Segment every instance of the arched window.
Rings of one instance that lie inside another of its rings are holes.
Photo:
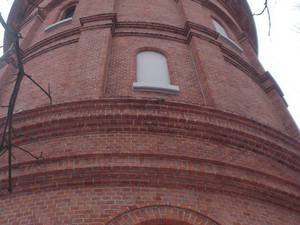
[[[46,32],[48,32],[52,30],[56,29],[67,24],[70,24],[72,22],[72,18],[75,11],[76,6],[74,5],[69,7],[64,11],[64,12],[61,18],[61,20],[51,25],[46,28],[45,29]]]
[[[118,214],[111,219],[106,225],[125,225],[129,224],[136,225],[149,225],[153,224],[158,225],[170,224],[183,225],[195,224],[216,225],[221,225],[204,215],[192,210],[175,206],[167,205],[169,206],[155,205],[150,205],[148,206],[140,207],[121,213],[123,214]],[[161,216],[163,211],[168,217]],[[190,219],[193,218],[193,220]]]
[[[212,20],[216,31],[222,35],[223,36],[228,38],[228,36],[225,30],[218,22],[213,19],[214,20]]]
[[[216,31],[219,33],[219,38],[223,39],[225,41],[233,47],[240,52],[243,52],[243,49],[237,44],[232,40],[229,38],[225,30],[221,24],[216,21],[217,20],[212,19],[212,21]]]
[[[170,80],[167,58],[161,54],[156,52],[150,51],[144,51],[137,54],[137,82],[133,82],[133,91],[151,91],[156,92],[175,93],[179,93],[179,86],[171,85]]]
[[[72,18],[75,11],[76,6],[72,6],[68,8],[67,8],[64,13],[62,19],[62,20],[70,18]]]

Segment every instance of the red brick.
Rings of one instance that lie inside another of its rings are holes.
[[[46,96],[28,80],[24,79],[17,103],[14,119],[14,127],[33,139],[14,137],[12,142],[37,155],[43,152],[44,164],[37,165],[35,160],[23,152],[13,149],[17,161],[13,161],[13,194],[7,194],[7,153],[0,158],[0,224],[107,224],[111,225],[134,224],[139,225],[162,224],[167,225],[180,224],[184,225],[197,224],[279,224],[300,225],[300,191],[299,186],[300,152],[299,131],[288,113],[280,90],[274,80],[262,67],[257,58],[257,41],[252,15],[245,1],[143,0],[138,0],[40,1],[45,9],[38,10],[33,7],[26,7],[26,1],[16,0],[8,22],[22,33],[22,47],[25,70],[45,89],[50,82],[53,103],[50,107]],[[132,91],[132,85],[136,80],[136,56],[139,51],[158,51],[168,59],[171,84],[179,86],[181,92],[177,95]],[[13,87],[9,82],[16,71],[11,63],[0,62],[0,104],[6,105]],[[58,21],[66,8],[73,3],[77,5],[72,23],[48,32],[43,31],[46,27]],[[244,52],[238,52],[234,47],[219,39],[211,21],[212,17],[220,20],[233,41],[243,48]],[[0,107],[0,127],[4,127],[6,110]],[[6,34],[5,44],[10,41]]]

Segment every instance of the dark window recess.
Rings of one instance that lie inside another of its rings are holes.
[[[63,17],[61,18],[64,19],[65,19],[73,17],[73,15],[75,11],[75,6],[68,8],[65,12]]]

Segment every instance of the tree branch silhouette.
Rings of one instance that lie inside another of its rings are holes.
[[[41,152],[40,156],[36,156],[29,151],[17,145],[13,144],[13,138],[24,137],[31,138],[21,133],[23,132],[16,130],[13,126],[13,121],[15,108],[23,78],[26,77],[44,93],[48,97],[50,101],[50,106],[52,103],[52,98],[50,92],[50,84],[48,87],[48,92],[41,87],[34,79],[25,72],[22,57],[22,51],[20,47],[20,40],[22,37],[20,33],[14,32],[4,20],[0,12],[0,23],[5,30],[7,32],[11,35],[12,39],[12,50],[9,51],[6,56],[2,57],[1,60],[7,60],[12,59],[16,60],[15,66],[17,70],[16,78],[12,81],[14,85],[9,101],[8,105],[0,106],[2,108],[7,108],[7,112],[4,126],[0,141],[0,157],[7,153],[8,153],[8,190],[11,194],[12,190],[12,159],[16,159],[13,153],[13,148],[17,149],[23,152],[36,159],[37,164],[43,163],[44,159]],[[27,0],[28,4],[40,9],[42,8],[34,4],[32,0]]]
[[[260,11],[262,12],[256,13],[254,13],[253,16],[259,16],[265,13],[266,12],[267,12],[269,24],[268,34],[270,37],[271,33],[271,24],[272,26],[271,21],[271,16],[268,4],[268,0],[265,0],[264,4],[264,8]]]

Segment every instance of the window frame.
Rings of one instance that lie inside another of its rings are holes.
[[[180,90],[178,86],[171,84],[170,74],[169,70],[168,59],[165,55],[160,52],[154,50],[150,50],[146,50],[140,51],[136,54],[136,78],[137,82],[134,82],[132,88],[133,91],[140,91],[155,92],[173,94],[178,94]],[[163,71],[158,71],[159,75],[164,77],[161,80],[158,75],[154,76],[155,81],[151,81],[151,72],[153,73],[156,68],[161,69]],[[155,61],[157,67],[154,66],[149,64],[151,62],[147,62],[147,56],[149,60]],[[141,70],[141,66],[151,67],[150,69],[151,71],[149,75],[149,70]],[[150,54],[152,55],[152,59],[150,59]],[[161,63],[163,65],[157,65]],[[155,55],[157,56],[155,60]],[[148,53],[148,55],[144,55]]]
[[[61,17],[60,15],[60,20],[57,22],[53,24],[52,24],[44,29],[45,32],[47,32],[51,31],[68,24],[72,23],[73,19],[73,15],[74,15],[76,9],[76,5],[74,4],[70,5],[68,7],[64,8],[62,15]],[[73,12],[71,17],[69,17],[65,18],[66,13],[70,10],[74,11]]]
[[[76,5],[71,5],[65,9],[63,14],[61,18],[61,20],[65,20],[69,18],[72,18],[74,14],[76,9]],[[71,11],[71,16],[67,16],[69,12],[70,13]]]
[[[243,53],[243,49],[236,43],[230,38],[229,37],[227,32],[224,26],[217,19],[213,18],[212,17],[212,22],[216,32],[220,34],[219,35],[217,39],[220,39],[224,41],[230,45],[234,48],[241,53],[242,51]]]

